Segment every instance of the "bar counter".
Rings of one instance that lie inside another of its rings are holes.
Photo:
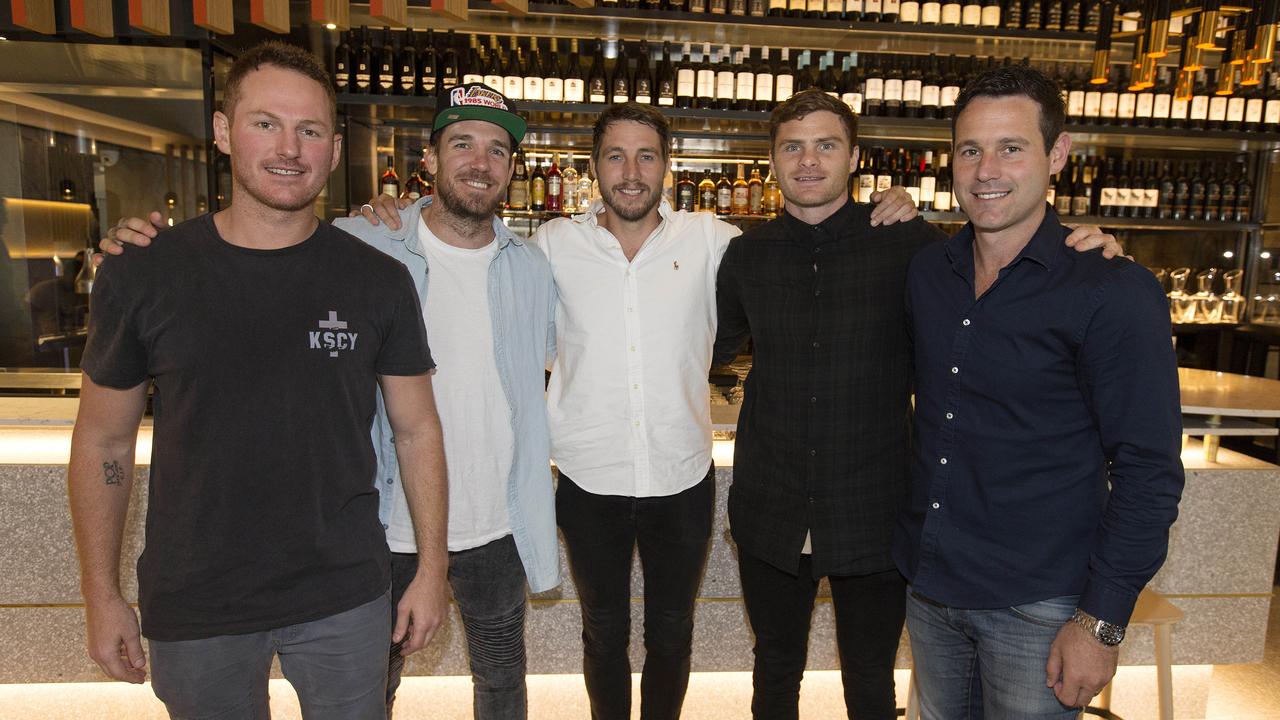
[[[65,469],[77,399],[62,397],[30,398],[0,398],[0,493],[5,499],[5,521],[0,529],[0,626],[10,651],[0,661],[0,683],[86,681],[104,679],[84,652],[83,611],[65,491]],[[1169,559],[1150,586],[1164,594],[1187,615],[1173,630],[1174,662],[1183,666],[1261,661],[1280,531],[1280,467],[1223,449],[1209,462],[1199,440],[1190,440],[1183,453],[1187,482],[1178,520],[1171,530]],[[694,671],[750,670],[751,640],[743,609],[732,542],[725,527],[725,501],[732,474],[732,440],[716,440],[717,511],[713,542],[697,609],[693,663]],[[530,673],[576,673],[581,671],[579,607],[566,569],[562,587],[533,597],[527,626]],[[136,478],[125,536],[121,576],[126,598],[137,598],[133,563],[142,546],[151,428],[145,422],[139,436]],[[408,673],[424,675],[466,675],[462,629],[454,611],[450,623],[427,650],[411,658]],[[824,582],[814,617],[809,668],[837,669],[832,618]],[[1258,379],[1215,375],[1212,389],[1198,390],[1185,378],[1184,408],[1190,412],[1238,411],[1239,407],[1203,404],[1205,393],[1225,393],[1245,382],[1253,392]],[[1136,627],[1122,646],[1122,664],[1152,663],[1151,632]],[[637,670],[642,657],[641,616],[642,579],[633,573],[633,661]],[[719,431],[733,429],[737,407],[715,404],[712,416]],[[1280,417],[1280,382],[1269,381],[1266,406],[1255,410]],[[910,666],[909,649],[905,641],[899,648],[899,666]]]

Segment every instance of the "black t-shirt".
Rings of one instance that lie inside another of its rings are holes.
[[[92,298],[90,332],[82,366],[96,384],[128,389],[150,379],[154,382],[154,437],[144,551],[137,564],[143,634],[156,640],[181,640],[260,631],[318,619],[359,606],[383,593],[389,584],[389,556],[378,512],[374,452],[370,437],[378,375],[416,375],[433,367],[414,284],[405,266],[324,222],[303,243],[280,250],[254,250],[228,244],[219,236],[210,214],[161,232],[148,249],[108,258],[99,270]]]

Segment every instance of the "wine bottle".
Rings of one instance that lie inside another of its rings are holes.
[[[840,99],[857,115],[862,115],[864,111],[862,90],[863,82],[861,70],[856,64],[856,53],[851,53],[845,57],[844,71],[840,80]]]
[[[360,38],[361,43],[354,53],[353,70],[354,83],[353,92],[359,94],[369,94],[373,92],[373,70],[372,49],[369,43],[367,28],[362,26]]]
[[[881,9],[880,22],[897,23],[900,15],[900,0],[882,0],[882,5]]]
[[[343,31],[340,35],[340,41],[334,52],[333,73],[335,92],[339,94],[352,93],[352,49],[349,43],[349,32]]]
[[[960,91],[961,82],[958,72],[956,55],[949,55],[946,67],[947,71],[943,77],[940,93],[940,113],[942,118],[949,119],[954,116],[955,103]]]
[[[733,201],[733,185],[728,178],[727,169],[722,165],[721,170],[721,174],[716,184],[716,202],[715,211],[717,215],[728,215],[732,213]]]
[[[923,0],[921,4],[920,13],[920,24],[936,25],[941,23],[941,0]]]
[[[398,54],[397,69],[397,77],[396,94],[408,96],[412,96],[418,93],[418,77],[417,46],[421,44],[417,39],[417,34],[410,30],[409,37],[405,38]]]
[[[1087,163],[1082,159],[1076,162],[1071,193],[1071,206],[1068,214],[1079,216],[1084,216],[1090,214],[1090,203],[1091,199],[1090,184],[1086,181]]]
[[[1189,107],[1188,126],[1194,129],[1207,129],[1210,98],[1212,91],[1206,80],[1206,71],[1202,70],[1197,72],[1197,77]]]
[[[786,15],[788,5],[787,0],[768,0],[768,17],[782,17]]]
[[[1098,120],[1101,124],[1115,125],[1117,121],[1119,94],[1118,82],[1119,70],[1115,70],[1109,75],[1108,82],[1101,87]]]
[[[379,54],[376,88],[377,94],[390,95],[397,93],[396,67],[397,59],[392,34],[389,27],[384,27],[382,44]]]
[[[445,37],[444,52],[438,56],[437,88],[439,92],[446,93],[458,85],[461,75],[454,31],[450,30]]]
[[[1117,194],[1118,178],[1116,174],[1115,158],[1106,158],[1106,171],[1102,178],[1099,202],[1099,214],[1103,217],[1116,217],[1119,209],[1117,203]]]
[[[753,109],[760,112],[765,112],[770,110],[773,104],[773,100],[775,77],[771,62],[769,46],[764,46],[761,50],[761,61],[757,66],[755,72],[755,87],[753,95],[754,99]]]
[[[936,172],[933,166],[934,159],[932,150],[926,150],[919,166],[919,198],[918,207],[921,212],[933,211],[935,206],[936,192]]]
[[[504,89],[504,81],[502,67],[501,49],[495,36],[491,35],[485,67],[483,74],[483,83],[492,89],[501,93]]]
[[[1120,126],[1131,127],[1135,125],[1137,97],[1137,92],[1132,88],[1128,69],[1122,66],[1118,74],[1118,98],[1116,116],[1116,124]]]
[[[997,28],[1001,26],[1001,11],[1000,0],[983,0],[980,17],[980,22],[981,26],[991,28]]]
[[[883,0],[864,0],[860,19],[864,22],[879,22],[881,18],[881,14],[883,6]]]
[[[530,38],[530,52],[521,64],[521,74],[523,79],[522,92],[522,99],[536,102],[544,100],[544,73],[541,61],[540,51],[537,45],[537,38]]]
[[[426,39],[417,56],[418,93],[423,96],[435,96],[438,87],[437,70],[437,55],[434,32],[428,30]]]
[[[587,78],[586,87],[589,103],[596,104],[603,104],[609,102],[609,88],[605,73],[604,41],[597,41],[597,51]]]
[[[1224,171],[1220,184],[1220,196],[1216,219],[1220,222],[1234,222],[1234,212],[1237,200],[1237,182],[1240,175],[1241,162],[1228,165],[1232,169]]]
[[[904,175],[903,186],[912,200],[913,204],[916,208],[920,208],[921,194],[921,178],[920,171],[914,158],[910,154],[906,154],[903,158],[907,170]]]
[[[669,43],[664,40],[662,48],[662,60],[659,66],[655,86],[656,104],[665,107],[672,107],[676,105],[677,78],[671,58]]]
[[[398,176],[394,168],[394,160],[392,155],[387,155],[386,160],[386,170],[382,173],[380,181],[381,194],[390,196],[393,198],[400,198],[401,184]]]
[[[768,0],[747,0],[747,14],[751,17],[762,18],[766,16]]]
[[[920,22],[920,18],[921,4],[919,0],[901,0],[899,11],[899,22],[903,24],[916,24]]]
[[[586,101],[586,85],[579,60],[579,42],[577,38],[571,38],[570,42],[569,61],[564,80],[564,101],[568,103],[581,103]]]
[[[553,154],[551,166],[546,174],[546,189],[545,208],[547,212],[558,213],[562,211],[563,176],[559,166],[559,154]]]
[[[943,0],[941,8],[941,24],[949,26],[960,26],[962,18],[962,5],[960,0]]]
[[[558,50],[558,39],[553,36],[550,40],[550,53],[542,64],[543,79],[542,83],[543,101],[548,102],[564,102],[564,80],[561,70],[561,62]],[[569,168],[567,163],[565,169]]]
[[[869,56],[867,69],[863,87],[863,105],[865,114],[872,117],[884,115],[884,92],[885,78],[880,66],[878,56]]]
[[[529,178],[530,198],[529,209],[535,212],[545,212],[547,209],[546,205],[547,191],[547,179],[541,163],[535,160],[532,173]]]
[[[1004,12],[1004,21],[1003,26],[1008,29],[1021,29],[1023,26],[1023,20],[1024,16],[1023,7],[1024,0],[1008,0]]]
[[[708,109],[714,108],[716,103],[716,72],[710,47],[710,43],[704,43],[702,48],[701,59],[696,72],[696,97],[695,104],[697,108]]]
[[[820,19],[824,16],[826,8],[826,4],[825,0],[806,0],[806,8],[805,17],[812,19]]]
[[[1073,200],[1071,177],[1074,166],[1074,158],[1070,158],[1060,173],[1054,186],[1055,190],[1055,198],[1054,203],[1055,211],[1061,216],[1069,215]]]
[[[916,59],[908,56],[905,60],[908,66],[902,84],[902,102],[903,116],[914,118],[922,117],[922,99],[923,77]]]
[[[676,71],[676,105],[681,108],[690,108],[694,107],[697,91],[697,69],[692,58],[691,43],[684,43],[682,47],[682,56]]]
[[[637,55],[637,60],[632,83],[635,101],[642,104],[654,104],[654,83],[649,64],[649,48],[646,41],[642,40]]]
[[[803,17],[807,7],[807,0],[787,0],[787,16],[795,18]]]
[[[736,65],[733,61],[729,46],[725,44],[721,50],[716,63],[716,77],[715,108],[722,110],[728,110],[733,109],[736,78],[734,70]]]
[[[952,183],[948,163],[948,154],[942,152],[939,157],[939,164],[937,172],[936,189],[934,197],[934,210],[938,212],[950,212],[953,208]]]
[[[751,62],[751,51],[749,45],[745,45],[739,54],[737,64],[738,68],[735,80],[735,97],[733,106],[735,110],[746,111],[753,110],[755,105],[754,95],[755,87],[755,67]]]
[[[609,85],[610,103],[617,104],[629,102],[632,98],[632,79],[630,74],[629,59],[623,40],[618,40],[618,51]]]
[[[969,27],[977,27],[981,25],[981,19],[982,9],[981,0],[963,0],[961,10],[961,25]]]
[[[776,75],[774,99],[775,104],[784,102],[792,96],[794,87],[795,75],[794,69],[789,58],[790,48],[783,47],[781,53],[781,58]],[[1277,102],[1277,122],[1280,123],[1280,102]]]
[[[820,64],[820,70],[817,83],[822,90],[833,97],[839,98],[839,91],[837,75],[834,66],[834,51],[829,50],[822,58]]]

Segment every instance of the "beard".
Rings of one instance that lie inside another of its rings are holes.
[[[616,185],[601,191],[601,200],[608,209],[624,220],[634,222],[646,217],[661,202],[661,194],[653,192],[651,188],[644,187],[649,193],[647,201],[640,205],[633,204],[645,196],[633,199],[620,194]],[[624,205],[625,200],[631,202],[632,204]]]
[[[293,193],[278,192],[274,194],[262,186],[250,170],[233,164],[234,188],[242,191],[260,204],[275,211],[288,212],[297,212],[311,207],[327,181],[327,177],[318,179],[313,185],[299,188]]]
[[[451,214],[472,221],[490,220],[502,208],[505,189],[495,198],[490,199],[461,191],[456,186],[467,178],[447,179],[442,177],[437,179],[435,201]],[[472,178],[492,183],[496,181],[489,178]]]

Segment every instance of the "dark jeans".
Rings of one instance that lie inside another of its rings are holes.
[[[476,720],[521,720],[527,716],[526,663],[524,632],[526,600],[524,571],[512,536],[508,535],[479,547],[449,554],[448,580],[462,619],[473,683],[473,713]],[[394,609],[416,572],[418,555],[392,553]],[[387,690],[387,718],[391,717],[394,696],[399,684],[405,660],[400,654],[400,644],[391,646]]]
[[[641,719],[646,720],[675,720],[680,714],[690,671],[694,602],[706,562],[711,531],[714,500],[714,466],[696,486],[672,496],[640,498],[596,495],[585,491],[560,473],[556,496],[557,519],[566,545],[570,569],[580,600],[583,626],[584,675],[594,720],[626,720],[630,718],[631,686],[629,655],[631,596],[630,581],[633,550],[638,546],[644,580],[644,641],[646,652],[641,681]]]
[[[798,716],[799,689],[806,661],[810,624],[818,583],[812,576],[811,557],[802,555],[798,575],[789,574],[749,554],[739,552],[739,567],[745,605],[755,638],[752,711],[754,719],[793,720]],[[896,717],[893,670],[904,619],[905,581],[896,570],[863,576],[830,576],[830,581],[845,702],[849,718],[859,720],[889,720]]]

